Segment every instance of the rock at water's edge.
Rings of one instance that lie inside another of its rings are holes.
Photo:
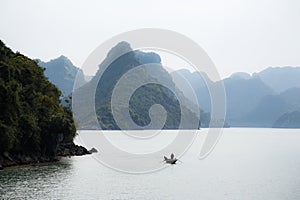
[[[33,164],[40,163],[54,162],[59,161],[58,157],[75,156],[79,156],[89,154],[91,154],[86,148],[82,146],[76,145],[73,142],[69,143],[60,144],[58,147],[56,151],[56,155],[54,156],[42,156],[32,155],[12,154],[8,152],[4,152],[0,157],[0,170],[6,167],[21,165],[29,165]]]
[[[76,145],[73,142],[71,143],[60,144],[57,150],[57,156],[79,156],[89,154],[91,154],[86,148],[82,146]]]
[[[88,151],[88,152],[92,154],[93,153],[97,153],[98,152],[97,149],[93,148]]]

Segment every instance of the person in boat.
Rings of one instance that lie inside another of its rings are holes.
[[[176,159],[173,153],[170,155],[170,158],[166,158],[168,157],[164,156],[164,161],[168,164],[176,164],[176,163],[178,159]]]
[[[171,159],[174,159],[174,154],[173,153],[170,155]]]

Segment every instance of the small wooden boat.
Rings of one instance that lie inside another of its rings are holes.
[[[165,155],[164,158],[165,163],[169,164],[173,164],[171,165],[175,164],[177,164],[175,163],[179,160],[175,158],[173,152],[170,157],[171,158],[167,158]]]

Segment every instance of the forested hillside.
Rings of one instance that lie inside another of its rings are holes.
[[[44,69],[39,66],[36,61],[32,60],[21,54],[12,52],[1,40],[0,42],[0,131],[0,155],[26,155],[34,155],[38,158],[42,156],[53,156],[59,143],[62,142],[67,143],[72,142],[76,132],[76,130],[71,111],[61,106],[59,98],[61,94],[57,87],[52,84],[44,75]]]

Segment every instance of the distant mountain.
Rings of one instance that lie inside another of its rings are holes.
[[[247,73],[243,72],[237,72],[233,74],[229,77],[235,79],[243,79],[248,80],[246,79],[251,79],[251,75]]]
[[[254,109],[265,96],[274,94],[274,91],[263,82],[260,78],[256,76],[252,76],[251,78],[247,79],[238,78],[234,77],[227,78],[223,80],[225,88],[227,100],[227,115],[226,119],[231,126],[248,126],[250,125],[248,121],[244,119],[245,114],[246,115]]]
[[[249,114],[244,118],[243,117],[243,121],[247,121],[248,125],[254,126],[265,127],[272,127],[275,121],[283,114],[295,111],[300,111],[300,88],[291,88],[279,94],[275,95],[269,95],[265,96]]]
[[[231,126],[260,127],[271,127],[278,118],[286,113],[300,110],[300,67],[281,67],[271,68],[271,67],[252,75],[242,72],[233,73],[229,78],[222,80],[225,88],[227,105],[226,122]],[[110,100],[103,97],[110,97],[110,93],[116,82],[123,74],[137,66],[143,64],[152,63],[161,64],[161,58],[157,53],[149,52],[135,51],[120,58],[113,62],[106,72],[100,71],[112,61],[119,52],[126,52],[132,50],[129,44],[125,42],[117,45],[111,49],[106,58],[100,65],[100,69],[97,73],[96,77],[90,77],[90,84],[85,87],[85,90],[97,81],[100,74],[105,73],[99,84],[102,84],[102,89],[93,88],[97,93],[97,110],[99,118],[105,121],[110,112],[106,104],[103,108],[104,102],[108,103]],[[163,68],[153,70],[149,69],[148,73],[155,74],[155,78],[160,78],[175,88],[176,75],[182,77],[189,83],[197,98],[197,102],[190,103],[193,105],[198,103],[201,109],[202,117],[202,126],[207,126],[210,120],[209,114],[211,111],[211,102],[208,85],[212,87],[219,83],[214,83],[204,72],[191,72],[185,68],[171,73],[171,77]],[[76,73],[79,73],[79,79],[81,76],[82,83],[85,83],[84,76],[81,70],[77,69],[66,57],[62,56],[58,58],[46,63],[40,61],[40,65],[46,68],[45,75],[63,91],[65,97],[72,91]],[[180,95],[185,97],[186,101],[192,101],[189,95],[185,93],[187,85],[179,84],[180,88],[176,88]],[[137,117],[136,112],[132,110],[131,114],[136,118],[137,124],[144,125],[148,123],[149,119],[148,115],[143,115],[143,120],[139,121],[141,116]],[[153,90],[147,95],[153,95],[158,86],[152,86],[152,88],[146,88],[146,90]],[[89,124],[88,120],[92,117],[84,115],[80,117],[85,120],[84,124]],[[112,119],[108,121],[112,124],[111,128],[117,128]],[[144,103],[149,106],[142,111],[146,112],[152,102]],[[86,91],[81,90],[82,97],[87,96]],[[139,94],[135,93],[137,95],[150,97],[143,93]],[[138,109],[138,104],[131,109]],[[133,101],[138,102],[134,96]],[[68,95],[67,101],[71,101]],[[188,110],[194,110],[191,106]],[[172,95],[164,89],[163,91]],[[161,102],[166,100],[161,98]],[[105,128],[111,127],[104,125]],[[148,102],[145,98],[144,102]]]
[[[256,107],[243,117],[241,121],[242,121],[244,126],[265,127],[271,127],[275,121],[280,116],[286,112],[287,112],[288,108],[288,103],[284,101],[285,100],[279,96],[281,95],[267,95],[261,99],[256,106]]]
[[[300,87],[300,67],[270,67],[258,73],[254,74],[254,76],[256,75],[260,77],[262,81],[268,85],[270,87],[277,93],[279,93],[283,92],[288,89],[296,87]]]
[[[300,128],[300,113],[299,111],[296,111],[292,112],[286,113],[281,116],[277,119],[273,125],[273,128]]]
[[[158,54],[151,52],[133,51],[127,42],[120,42],[108,52],[106,59],[99,65],[98,71],[91,81],[75,91],[73,95],[77,100],[73,103],[81,109],[80,105],[84,105],[84,110],[79,111],[75,111],[75,116],[79,120],[81,129],[87,129],[96,128],[99,122],[101,129],[110,130],[120,129],[111,110],[112,94],[118,82],[123,75],[143,64],[155,63],[155,67],[140,70],[128,81],[121,92],[129,91],[132,86],[130,80],[138,80],[139,77],[145,77],[145,79],[154,82],[158,79],[162,79],[171,87],[169,88],[153,83],[146,84],[138,88],[134,92],[130,98],[129,105],[129,113],[134,123],[141,127],[145,127],[150,124],[149,110],[153,104],[159,104],[163,106],[167,113],[166,122],[163,127],[165,129],[178,129],[180,124],[184,124],[183,128],[198,128],[199,122],[193,110],[189,106],[193,107],[192,103],[188,106],[181,106],[173,91],[179,92],[175,86],[171,76],[164,69],[161,65],[161,60]],[[126,116],[127,109],[121,110],[127,106],[121,104],[122,109],[117,111],[121,113],[121,117]],[[87,99],[83,97],[91,95],[90,91],[94,91],[95,99]],[[137,127],[127,123],[125,129],[136,129]],[[181,113],[186,113],[188,119],[181,120]],[[159,121],[165,121],[161,116],[154,116]],[[190,126],[194,121],[198,122],[196,127]],[[203,126],[210,119],[202,120]],[[94,109],[97,115],[95,118],[92,113]],[[122,119],[126,123],[128,119]],[[95,108],[88,105],[95,105]],[[124,53],[121,57],[117,56]],[[155,129],[159,127],[150,127]],[[189,102],[187,98],[185,102]],[[202,115],[206,117],[207,115]]]
[[[284,114],[295,111],[300,111],[300,68],[294,67],[285,67],[281,68],[269,68],[258,73],[251,75],[241,72],[234,73],[228,78],[222,80],[225,88],[227,105],[226,121],[232,126],[259,127],[272,127],[275,121]],[[207,85],[211,85],[218,84],[212,82],[204,73],[194,72],[192,73],[187,70],[178,70],[176,72],[185,78],[196,92],[199,104],[204,111],[210,112],[211,106],[211,101]]]
[[[195,72],[190,72],[190,71],[186,69],[182,69],[171,73],[172,78],[176,81],[176,76],[178,76],[178,75],[186,80],[190,85],[190,86],[193,90],[194,91],[198,101],[198,104],[203,111],[207,112],[211,112],[211,101],[210,96],[207,85],[213,85],[213,82],[209,79],[205,73]],[[188,89],[183,86],[182,86],[181,90],[184,91],[188,91]]]
[[[286,101],[288,105],[288,110],[291,111],[300,110],[300,87],[296,87],[285,90],[284,92],[280,93],[280,97]]]
[[[57,58],[49,61],[50,62],[45,62],[38,60],[38,63],[40,66],[45,68],[45,76],[61,90],[63,95],[66,96],[70,94],[72,92],[75,79],[78,74],[78,82],[81,82],[81,85],[85,83],[84,75],[81,69],[80,69],[73,65],[71,61],[66,57],[65,56],[61,56]]]
[[[230,77],[222,80],[224,84],[226,95],[227,110],[226,117],[226,121],[232,126],[241,126],[248,123],[244,122],[242,118],[252,110],[259,102],[263,97],[267,95],[274,94],[274,91],[269,87],[257,76],[253,77],[245,73],[236,73]],[[200,107],[207,112],[211,112],[211,99],[208,88],[210,84],[212,88],[216,83],[212,82],[209,78],[205,73],[195,72],[191,73],[190,71],[186,70],[178,70],[176,72],[185,78],[190,84],[196,93]]]

